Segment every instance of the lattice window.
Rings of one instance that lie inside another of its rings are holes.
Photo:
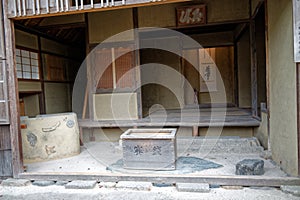
[[[20,79],[32,79],[39,80],[40,78],[40,74],[39,59],[38,52],[31,50],[26,50],[17,48],[16,51],[16,61],[17,73],[17,77]]]

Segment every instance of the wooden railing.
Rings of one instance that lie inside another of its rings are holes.
[[[148,4],[155,3],[161,3],[178,2],[178,0],[119,0],[6,0],[8,3],[8,18],[21,18],[38,16],[45,15],[50,15],[69,14],[79,12],[86,12],[91,11],[97,9],[115,9],[119,7],[128,7],[138,5]]]

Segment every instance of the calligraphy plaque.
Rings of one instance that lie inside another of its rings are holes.
[[[129,169],[136,169],[159,170],[175,170],[176,152],[176,129],[129,129],[121,135],[123,154],[123,167]]]
[[[206,5],[202,4],[200,5],[196,5],[180,7],[176,8],[177,18],[177,26],[188,26],[205,24],[206,22]]]
[[[298,63],[300,62],[300,0],[293,0],[293,11],[294,35],[294,61]]]

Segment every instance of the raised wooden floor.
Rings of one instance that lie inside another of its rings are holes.
[[[79,120],[79,126],[85,128],[108,127],[140,127],[171,126],[193,127],[191,126],[206,127],[224,127],[255,127],[260,125],[260,121],[252,117],[251,113],[247,110],[233,107],[235,108],[205,108],[195,109],[197,108],[166,110],[159,110],[152,113],[148,116],[144,118],[137,120],[110,120],[96,121],[88,119],[86,120]]]

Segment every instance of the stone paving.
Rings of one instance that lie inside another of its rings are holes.
[[[94,180],[88,181],[77,180],[69,182],[42,181],[32,181],[21,179],[7,179],[2,182],[0,186],[0,200],[38,200],[42,199],[53,200],[62,199],[66,200],[87,199],[91,200],[110,199],[130,200],[133,199],[150,200],[154,199],[158,200],[179,199],[190,200],[188,199],[207,200],[220,200],[218,199],[244,200],[299,200],[300,192],[300,186],[281,186],[282,189],[270,187],[258,187],[226,186],[211,185],[204,183],[178,183],[175,185],[154,184],[147,182],[121,181],[117,183],[113,182],[99,182]]]

